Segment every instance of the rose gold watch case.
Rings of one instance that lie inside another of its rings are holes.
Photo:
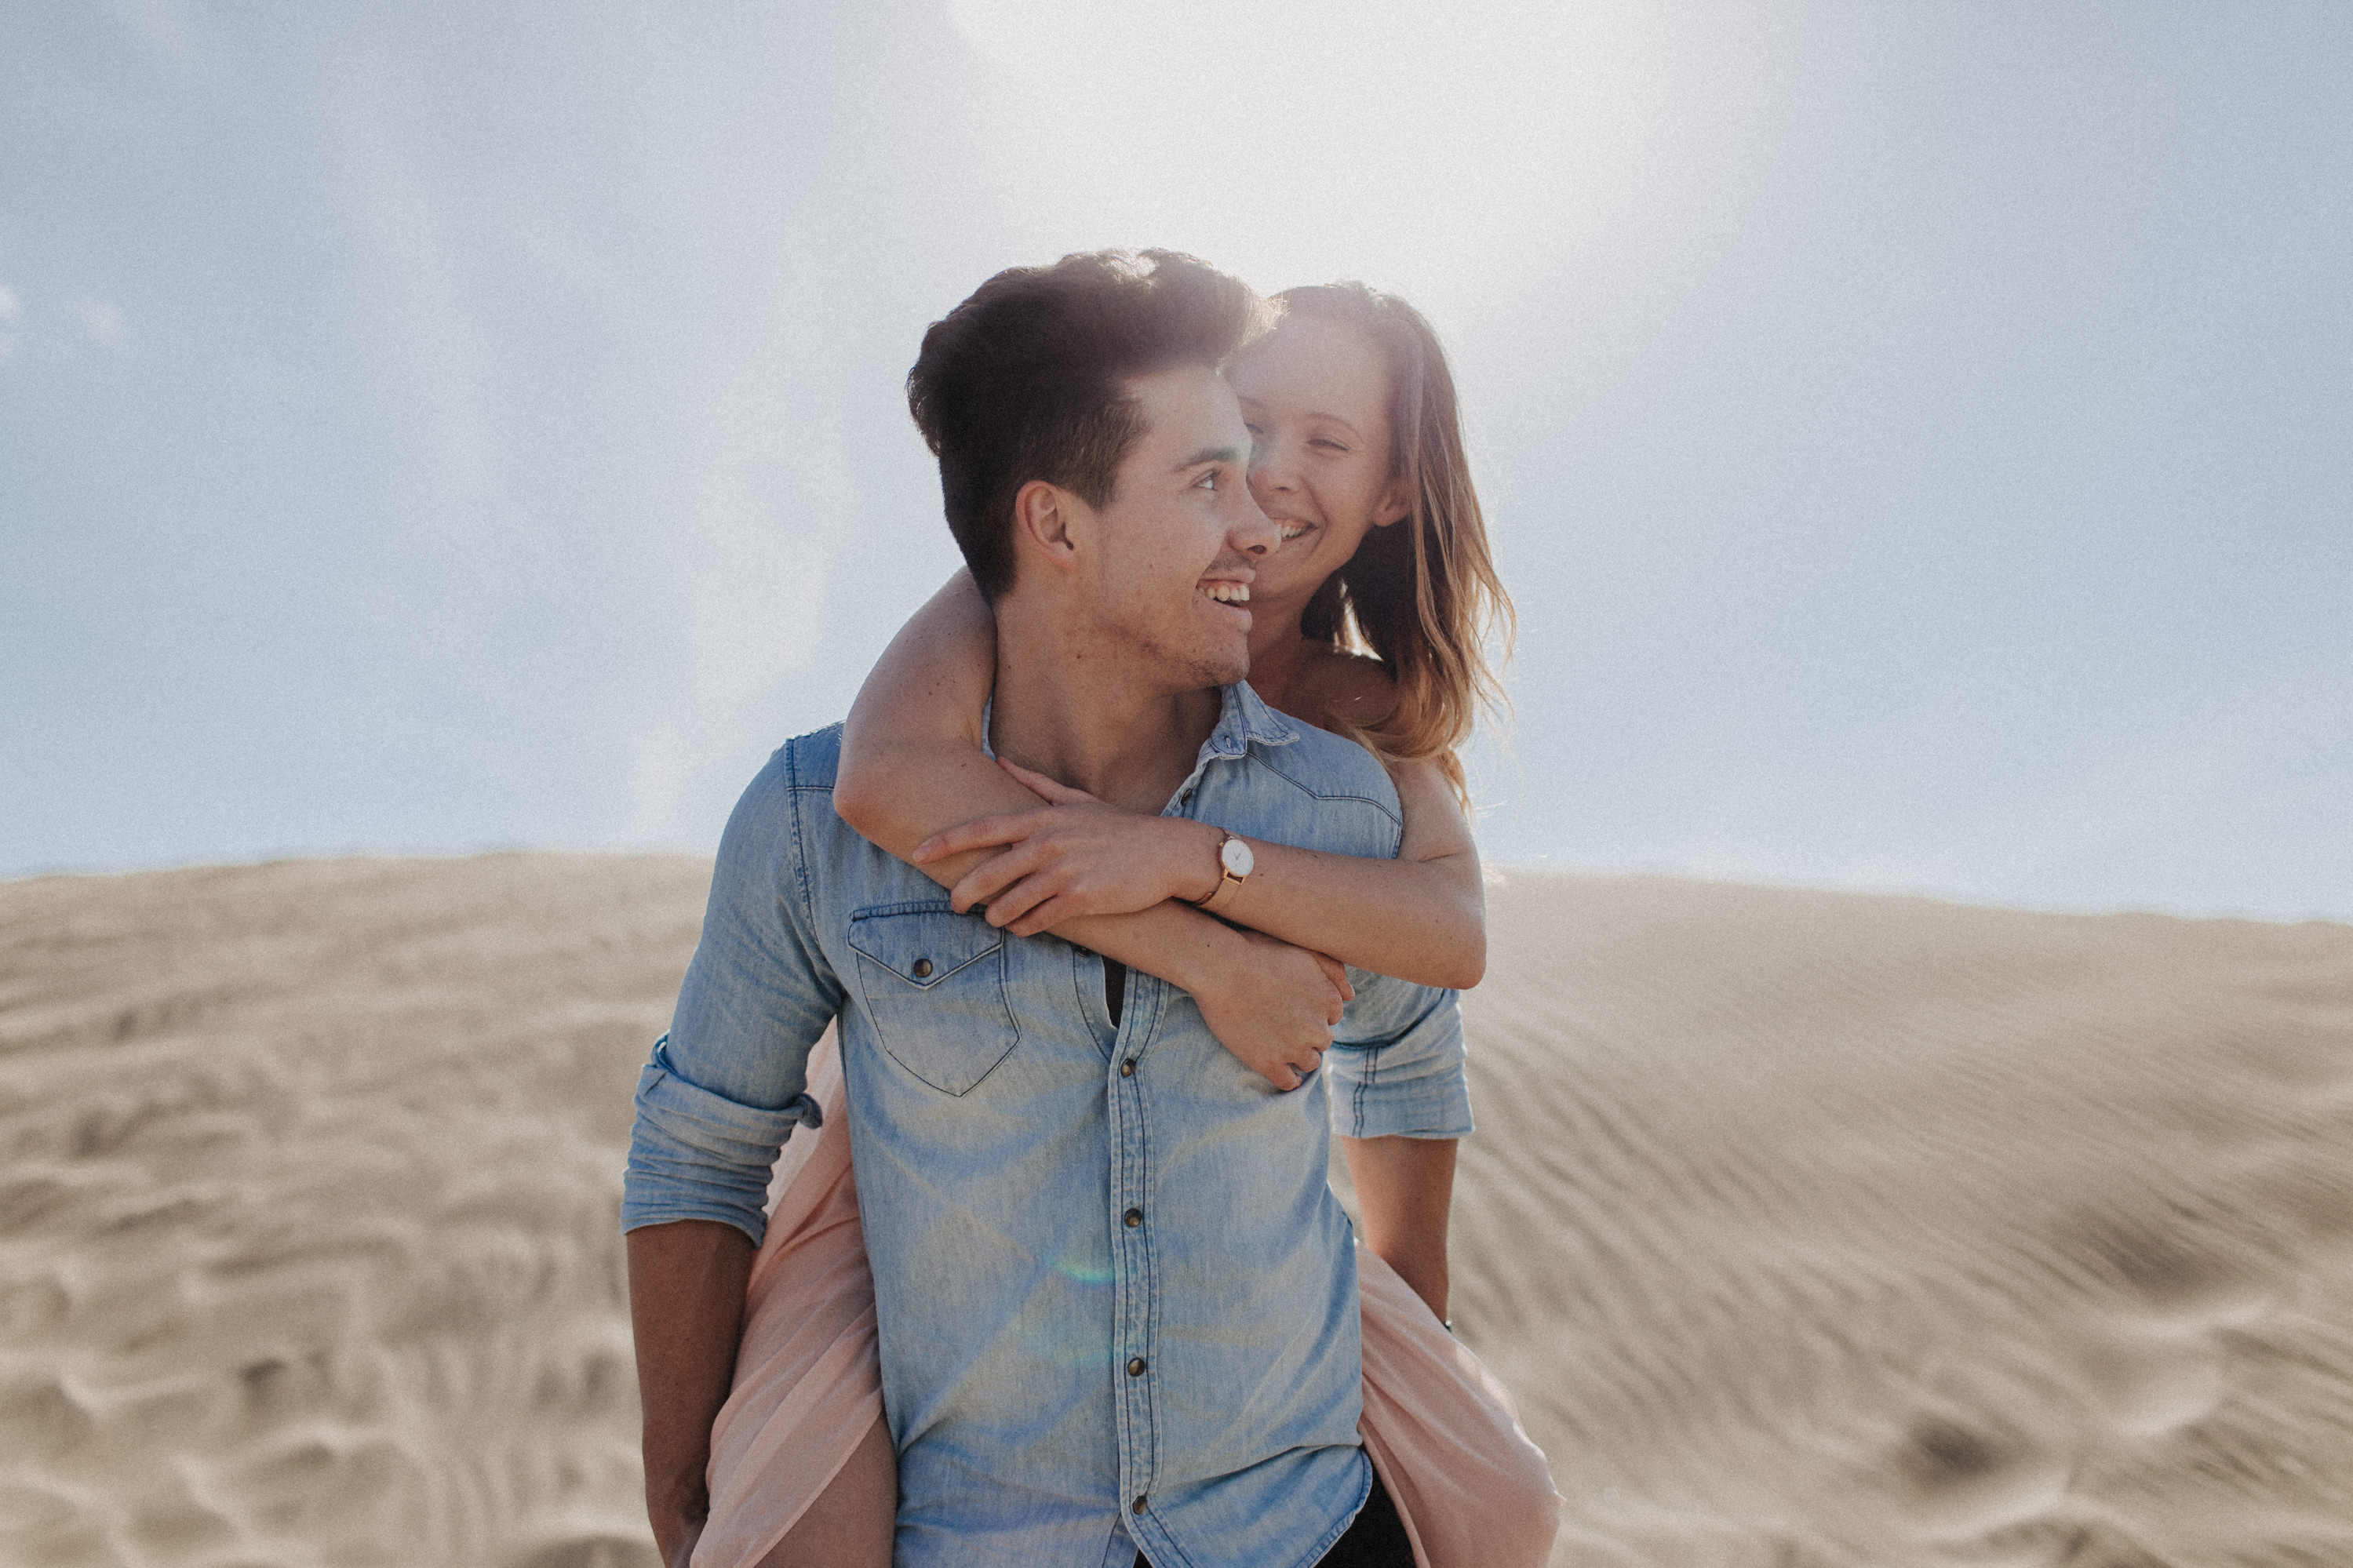
[[[1196,906],[1207,912],[1215,912],[1219,907],[1228,901],[1254,868],[1254,855],[1247,842],[1228,833],[1220,844],[1219,853],[1221,876],[1218,886]]]

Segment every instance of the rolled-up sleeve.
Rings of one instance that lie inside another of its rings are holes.
[[[691,1218],[733,1224],[757,1246],[765,1236],[766,1190],[776,1154],[795,1126],[818,1124],[816,1103],[806,1094],[807,1056],[840,1007],[843,991],[816,941],[798,834],[789,747],[778,752],[740,800],[722,841],[700,942],[683,984],[670,1029],[657,1045],[639,1079],[621,1215],[624,1231]]]
[[[758,1245],[765,1236],[765,1194],[777,1152],[797,1125],[819,1122],[813,1102],[806,1093],[779,1111],[744,1105],[694,1084],[672,1071],[668,1058],[669,1037],[664,1036],[641,1074],[636,1096],[637,1115],[625,1187],[623,1230],[692,1217],[733,1224]]]
[[[1463,1137],[1472,1131],[1458,992],[1420,986],[1351,969],[1356,994],[1326,1056],[1333,1131],[1345,1137],[1367,1138],[1395,1135],[1433,1139]]]

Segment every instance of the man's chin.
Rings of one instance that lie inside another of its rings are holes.
[[[1248,662],[1246,657],[1239,659],[1228,658],[1201,658],[1185,661],[1180,665],[1182,689],[1200,689],[1219,688],[1239,683],[1248,679]]]
[[[1199,662],[1203,686],[1223,687],[1245,681],[1249,674],[1250,659],[1247,641],[1243,641],[1225,648],[1208,653]]]
[[[1155,639],[1147,639],[1136,647],[1135,657],[1168,673],[1172,689],[1195,689],[1220,688],[1246,680],[1250,663],[1246,641],[1225,647],[1203,647],[1197,641],[1193,647],[1180,650]]]
[[[1247,656],[1201,658],[1187,661],[1182,667],[1185,689],[1216,689],[1240,683],[1247,679],[1249,668]]]

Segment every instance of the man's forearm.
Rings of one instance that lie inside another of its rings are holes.
[[[1458,1140],[1388,1136],[1367,1139],[1341,1138],[1343,1151],[1357,1199],[1365,1244],[1390,1265],[1442,1321],[1448,1317],[1447,1231]]]
[[[748,1237],[733,1226],[699,1219],[641,1227],[627,1237],[631,1309],[643,1413],[643,1452],[649,1514],[665,1563],[682,1565],[709,1510],[706,1474],[712,1422],[730,1392],[754,1248]]]

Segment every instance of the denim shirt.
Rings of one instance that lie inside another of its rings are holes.
[[[1459,1137],[1471,1129],[1456,994],[1351,970],[1356,993],[1322,1068],[1299,1090],[1280,1093],[1219,1045],[1187,993],[1132,973],[1118,1025],[1108,1016],[1101,959],[1053,936],[1016,938],[951,909],[940,887],[850,830],[831,809],[839,727],[788,742],[748,788],[724,833],[701,941],[667,1034],[641,1075],[623,1210],[624,1228],[692,1218],[733,1223],[757,1243],[771,1163],[794,1126],[817,1121],[804,1077],[809,1049],[839,1015],[855,1173],[876,1297],[885,1407],[900,1461],[899,1568],[978,1564],[1093,1568],[1141,1548],[1159,1568],[1304,1568],[1330,1548],[1364,1501],[1371,1473],[1359,1446],[1359,1311],[1351,1230],[1325,1180],[1329,1135]],[[1393,857],[1401,839],[1398,801],[1384,769],[1356,744],[1282,719],[1238,685],[1225,689],[1219,721],[1166,811],[1278,842],[1359,856]]]

